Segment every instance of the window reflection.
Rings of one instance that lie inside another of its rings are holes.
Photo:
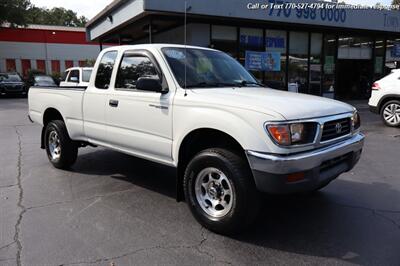
[[[286,85],[286,60],[287,38],[287,31],[271,30],[266,30],[266,52],[277,53],[280,60],[279,65],[279,69],[274,69],[265,72],[265,84],[269,87],[282,90],[286,90],[285,83]]]
[[[288,90],[295,92],[306,93],[308,92],[307,85],[308,61],[308,33],[304,32],[290,32],[289,57],[289,77]]]
[[[310,94],[317,95],[321,95],[321,78],[322,66],[321,62],[322,44],[322,34],[312,33],[311,36],[311,42],[310,61],[309,84],[310,90]]]

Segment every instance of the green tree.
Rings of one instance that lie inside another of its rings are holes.
[[[11,26],[21,25],[25,25],[28,23],[26,19],[27,15],[27,11],[30,6],[31,6],[31,2],[28,0],[1,0],[0,3],[0,24],[7,22],[11,24]]]
[[[74,11],[63,8],[56,7],[51,9],[41,8],[36,7],[32,5],[28,10],[27,19],[27,23],[32,24],[54,25],[61,26],[84,27],[87,21],[87,18],[83,16],[78,17]]]
[[[400,5],[400,0],[393,0],[392,3],[392,5]]]
[[[61,7],[57,7],[50,9],[37,7],[31,4],[30,0],[0,0],[0,24],[6,22],[10,23],[12,27],[17,26],[25,26],[29,24],[55,25],[60,26],[84,27],[88,20],[86,17],[82,16],[78,17],[77,13],[71,10],[66,9]]]

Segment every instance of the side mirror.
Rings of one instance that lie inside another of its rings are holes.
[[[79,81],[78,77],[71,77],[70,80],[71,82],[78,83]]]
[[[138,79],[136,83],[136,88],[137,90],[150,91],[157,92],[163,94],[165,94],[169,92],[168,87],[167,89],[163,89],[162,86],[160,79],[157,77],[142,77]]]

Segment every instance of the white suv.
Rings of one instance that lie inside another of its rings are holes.
[[[371,111],[375,113],[380,114],[384,122],[387,126],[396,127],[400,126],[400,69],[392,70],[392,73],[381,79],[375,82],[372,87],[372,94],[369,100],[369,106]]]

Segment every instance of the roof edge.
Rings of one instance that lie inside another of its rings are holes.
[[[120,6],[129,1],[130,0],[115,0],[108,5],[96,15],[86,23],[85,27],[87,28],[94,24],[96,24],[97,21],[105,16],[110,12],[111,12]]]

